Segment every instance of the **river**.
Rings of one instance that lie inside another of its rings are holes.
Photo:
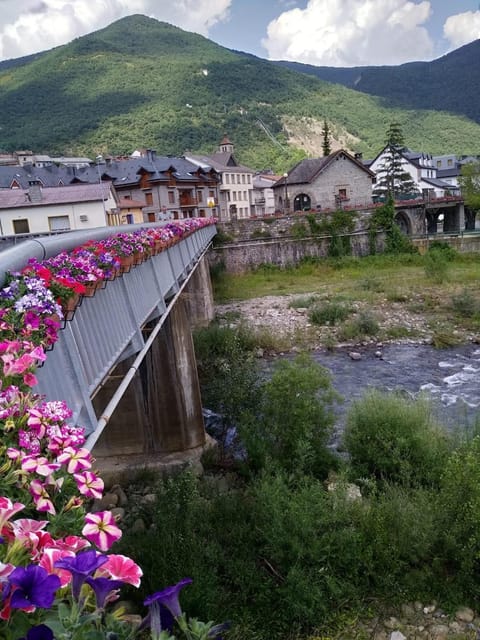
[[[360,360],[352,360],[349,355],[350,349],[341,349],[331,352],[314,352],[314,359],[331,372],[333,385],[344,398],[344,402],[338,407],[337,414],[336,441],[342,430],[346,412],[353,401],[360,399],[369,388],[376,388],[387,391],[400,390],[406,392],[413,397],[417,397],[422,392],[431,398],[434,411],[440,422],[450,429],[470,429],[480,417],[480,346],[471,344],[453,348],[439,350],[427,345],[393,344],[384,346],[381,350],[382,356],[378,357],[378,347],[368,347],[358,350],[362,357]]]

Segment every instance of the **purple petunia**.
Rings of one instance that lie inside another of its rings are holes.
[[[96,599],[97,608],[101,609],[105,607],[106,601],[109,594],[125,585],[124,581],[118,580],[114,580],[103,577],[93,578],[88,576],[85,581],[94,591]]]
[[[76,601],[79,599],[81,588],[87,577],[92,576],[94,572],[108,560],[108,556],[97,553],[93,548],[79,553],[74,557],[65,557],[55,562],[54,565],[57,568],[61,568],[69,571],[72,575],[72,594]]]
[[[27,633],[26,637],[19,639],[22,640],[54,640],[53,632],[50,628],[43,624],[29,628],[31,629]]]
[[[51,607],[55,598],[55,593],[60,587],[60,580],[58,576],[49,574],[45,569],[37,565],[29,565],[26,567],[16,567],[8,577],[8,581],[11,586],[15,587],[11,596],[10,606],[15,609],[24,609],[34,606],[47,609]]]
[[[154,633],[160,633],[162,629],[167,629],[171,630],[173,626],[173,619],[179,618],[182,614],[179,599],[179,594],[182,588],[187,585],[192,583],[192,578],[184,578],[174,585],[167,587],[161,591],[155,593],[145,599],[144,604],[149,607],[149,612],[145,621]]]

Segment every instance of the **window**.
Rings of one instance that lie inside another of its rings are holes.
[[[202,192],[201,190],[197,192],[197,196],[199,204],[201,202],[203,202],[203,190]]]
[[[447,165],[450,167],[453,166],[453,159],[449,158],[447,161]]]
[[[240,184],[240,174],[237,174],[237,184]]]
[[[20,219],[16,220],[13,220],[13,224],[14,234],[30,233],[29,227],[29,223],[27,219]]]
[[[249,175],[247,175],[247,183],[250,184],[251,182],[251,176]]]
[[[146,205],[149,206],[153,205],[153,197],[152,192],[147,192],[146,191],[145,196]]]
[[[246,181],[246,177],[245,174],[242,174],[242,182],[244,185]]]
[[[441,168],[441,160],[437,160],[437,168]]]
[[[63,216],[56,216],[48,217],[49,228],[51,232],[64,231],[70,230],[71,226],[68,214]]]
[[[237,192],[235,191],[233,191],[232,198],[233,200],[237,200]]]
[[[225,176],[225,182],[226,184],[230,184],[230,174],[224,174]]]
[[[174,204],[175,200],[175,195],[173,191],[168,191],[168,203],[170,204]]]
[[[244,196],[244,200],[246,201],[248,200],[247,191],[245,191],[243,192]]]
[[[346,188],[341,188],[343,189],[339,189],[339,191],[338,195],[340,200],[347,200],[347,192]]]
[[[208,197],[210,198],[214,198],[215,197],[215,193],[212,189],[211,191],[210,189]]]

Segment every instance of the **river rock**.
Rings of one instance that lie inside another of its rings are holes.
[[[401,632],[397,630],[395,631],[393,631],[390,635],[390,639],[388,640],[407,640],[406,636]]]
[[[358,361],[362,359],[362,355],[358,352],[352,351],[348,354],[351,360]]]
[[[110,510],[117,523],[123,520],[125,516],[125,509],[122,507],[116,507]]]
[[[473,621],[475,616],[474,611],[471,609],[467,607],[463,607],[457,610],[455,615],[456,619],[460,621],[469,623]]]
[[[125,492],[120,485],[116,484],[117,485],[112,486],[109,491],[110,494],[114,494],[118,496],[118,506],[123,507],[124,507],[128,504],[128,500],[127,496]]]
[[[440,624],[435,624],[430,627],[429,632],[432,637],[432,640],[444,640],[447,638],[449,631],[449,626]]]
[[[117,506],[119,499],[117,494],[110,493],[106,493],[102,498],[94,501],[91,508],[91,512],[94,513],[98,512],[112,509]]]

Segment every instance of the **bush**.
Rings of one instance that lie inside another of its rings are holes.
[[[442,479],[440,498],[440,512],[442,516],[441,528],[442,532],[442,550],[445,560],[445,565],[449,570],[448,580],[458,582],[458,588],[463,590],[464,597],[480,597],[480,591],[480,487],[480,437],[477,436],[453,454],[447,462]]]
[[[309,319],[313,324],[322,325],[329,324],[334,325],[343,321],[351,314],[351,308],[337,302],[330,302],[322,305],[318,304],[311,308],[309,314]]]
[[[443,259],[449,262],[453,261],[458,256],[458,252],[446,242],[438,240],[433,240],[429,245],[428,252],[435,252],[440,253],[443,257]]]
[[[480,313],[480,304],[468,289],[464,289],[460,294],[452,296],[452,310],[465,318],[471,318]]]
[[[344,438],[344,446],[350,457],[353,476],[357,478],[365,478],[372,477],[378,480],[413,485],[438,484],[449,450],[449,442],[446,432],[433,422],[430,404],[424,399],[410,400],[393,393],[385,393],[374,389],[353,405],[348,414]]]
[[[247,463],[250,469],[256,471],[271,466],[296,474],[315,473],[322,477],[326,475],[332,462],[332,457],[327,448],[327,441],[333,422],[332,404],[338,396],[334,393],[328,371],[316,363],[307,355],[301,354],[292,361],[283,359],[276,362],[271,378],[263,384],[258,391],[259,401],[258,411],[249,415],[243,414],[239,428],[241,437],[247,452]]]
[[[428,279],[437,284],[441,284],[448,280],[449,262],[448,258],[445,258],[444,251],[434,250],[429,250],[425,256],[425,260],[424,265],[425,273]]]
[[[375,317],[370,312],[361,312],[358,317],[347,323],[342,326],[339,332],[339,338],[342,340],[360,339],[366,336],[373,336],[377,335],[380,329],[379,325]]]

